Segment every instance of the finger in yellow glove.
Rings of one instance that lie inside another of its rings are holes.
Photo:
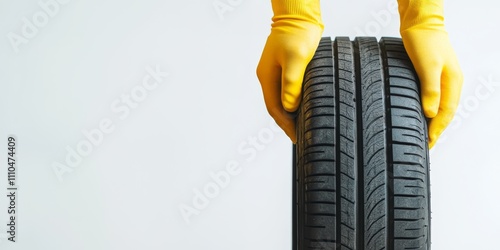
[[[259,63],[257,69],[257,75],[260,81],[267,110],[277,123],[281,127],[294,143],[296,142],[295,125],[294,119],[289,112],[296,111],[300,102],[302,87],[302,83],[306,67],[312,58],[319,44],[324,27],[321,18],[319,0],[272,0],[272,5],[274,14],[271,32],[268,38]]]
[[[443,0],[398,0],[398,3],[401,23],[400,31],[405,48],[414,66],[420,81],[421,87],[421,97],[423,110],[426,117],[430,118],[429,125],[429,149],[434,146],[438,138],[452,120],[458,105],[463,81],[462,73],[455,53],[452,47],[447,33],[444,26],[443,7]]]

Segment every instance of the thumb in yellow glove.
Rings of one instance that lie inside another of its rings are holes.
[[[438,138],[451,121],[457,108],[463,82],[463,76],[456,55],[452,47],[447,33],[444,27],[443,6],[443,0],[398,0],[400,17],[401,21],[400,31],[405,48],[412,62],[419,77],[421,85],[421,95],[423,110],[426,117],[430,118],[429,127],[429,147],[432,148],[435,144]]]
[[[272,28],[263,51],[257,70],[257,75],[260,81],[267,110],[277,123],[281,127],[294,143],[296,142],[295,125],[294,119],[290,113],[296,110],[300,102],[302,87],[302,83],[306,67],[312,58],[319,44],[324,27],[321,18],[319,0],[272,0],[272,5],[274,14]]]

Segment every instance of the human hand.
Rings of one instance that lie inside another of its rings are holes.
[[[459,102],[463,80],[463,76],[458,61],[457,57],[452,47],[447,33],[444,27],[443,8],[443,0],[422,0],[418,1],[404,0],[398,0],[401,20],[401,26],[400,31],[405,48],[414,66],[419,78],[421,86],[421,97],[423,110],[426,117],[430,119],[428,126],[429,142],[429,149],[434,146],[438,138],[452,120],[457,108]]]
[[[257,75],[260,81],[266,106],[269,113],[294,143],[296,142],[295,125],[294,117],[289,113],[297,110],[301,97],[302,85],[305,69],[312,58],[317,48],[323,32],[323,26],[321,19],[319,0],[272,0],[274,14],[271,32],[268,38],[259,63],[257,69]]]

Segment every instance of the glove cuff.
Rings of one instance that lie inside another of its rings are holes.
[[[320,4],[320,0],[272,0],[272,6],[274,14],[273,18],[273,22],[277,22],[283,20],[288,20],[292,19],[305,21],[317,24],[323,27],[323,21],[322,23]]]
[[[417,28],[437,30],[444,30],[443,0],[398,0],[398,8],[400,16],[400,31],[401,33],[412,28]]]

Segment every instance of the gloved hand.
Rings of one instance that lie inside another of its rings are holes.
[[[421,97],[423,109],[425,116],[430,119],[429,126],[429,149],[434,146],[438,138],[451,121],[457,108],[463,82],[463,76],[455,53],[451,45],[446,31],[444,26],[443,7],[443,0],[398,0],[400,17],[401,22],[400,31],[405,48],[414,66],[419,78],[421,85]]]
[[[319,0],[272,0],[272,5],[274,14],[272,28],[263,51],[257,70],[257,75],[260,81],[267,110],[277,123],[281,127],[294,143],[296,142],[295,125],[294,117],[288,112],[292,112],[296,110],[300,102],[302,87],[302,83],[306,67],[312,58],[319,44],[324,27],[321,18]]]

